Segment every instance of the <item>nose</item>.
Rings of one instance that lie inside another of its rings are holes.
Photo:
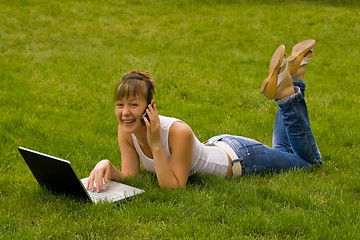
[[[122,114],[122,115],[126,115],[125,116],[130,114],[130,110],[129,106],[124,105],[126,106],[123,107]]]

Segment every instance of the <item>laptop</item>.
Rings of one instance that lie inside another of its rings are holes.
[[[87,178],[79,179],[72,167],[69,161],[58,158],[38,152],[28,149],[19,146],[18,149],[31,171],[40,185],[45,187],[57,193],[68,195],[72,195],[76,197],[96,203],[103,202],[115,202],[130,198],[145,191],[122,183],[109,180],[108,183],[104,183],[103,188],[98,194],[96,191],[91,192],[90,187],[87,191],[85,187],[86,186]]]

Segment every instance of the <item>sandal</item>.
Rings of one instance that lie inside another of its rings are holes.
[[[293,89],[291,77],[287,68],[287,63],[285,49],[285,45],[280,45],[276,50],[273,55],[270,62],[270,66],[269,75],[263,82],[260,89],[263,94],[269,99],[281,99],[282,91],[286,88],[290,87]],[[286,67],[281,73],[279,73],[281,68]]]
[[[288,64],[288,69],[291,75],[297,72],[298,68],[309,63],[310,61],[310,57],[305,57],[308,53],[312,53],[312,51],[316,43],[316,40],[306,40],[297,44],[293,47],[291,56],[287,58]]]

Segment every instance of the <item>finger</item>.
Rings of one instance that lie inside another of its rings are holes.
[[[89,189],[90,185],[93,180],[94,176],[94,172],[92,170],[87,180],[86,189]]]
[[[154,115],[158,115],[157,108],[157,107],[154,100],[152,100],[152,107],[150,104],[148,108]]]
[[[96,191],[99,193],[103,186],[103,182],[102,175],[98,175],[95,182],[96,184]]]
[[[148,109],[151,110],[153,110],[153,106],[154,102],[152,99],[151,104],[148,105]]]
[[[158,117],[158,116],[157,112],[153,109],[149,110],[151,109],[146,110],[150,112],[147,112],[148,116],[149,119],[148,119],[150,123],[154,122]]]
[[[146,110],[146,111],[148,119],[146,120],[149,120],[150,123],[153,119],[153,114],[154,116],[153,109],[150,110],[149,108],[147,109]]]
[[[153,105],[152,108],[156,111],[157,111],[157,107],[155,101],[153,100],[151,101]]]
[[[86,186],[86,190],[88,190],[90,185],[90,181],[89,178],[90,180],[90,176],[87,180]]]
[[[93,171],[92,171],[88,179],[87,180],[87,184],[86,188],[88,191],[89,187],[90,187],[90,188],[93,192],[93,185],[94,175]]]
[[[90,183],[90,188],[93,193],[94,191],[94,183],[93,179]]]
[[[90,181],[90,188],[93,193],[95,189],[94,181],[95,183],[95,174],[94,174]]]
[[[106,184],[107,183],[109,178],[109,171],[106,171],[104,176],[104,180]]]
[[[148,119],[146,118],[144,118],[145,126],[146,124],[147,130],[150,126],[150,123]],[[149,117],[149,114],[148,115]]]
[[[88,190],[90,183],[89,178],[90,180],[90,176],[89,176],[86,183],[86,190]]]

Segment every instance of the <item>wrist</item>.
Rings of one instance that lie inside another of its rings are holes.
[[[152,151],[152,152],[156,152],[162,149],[162,147],[160,143],[161,142],[154,144],[153,143],[150,147]]]

